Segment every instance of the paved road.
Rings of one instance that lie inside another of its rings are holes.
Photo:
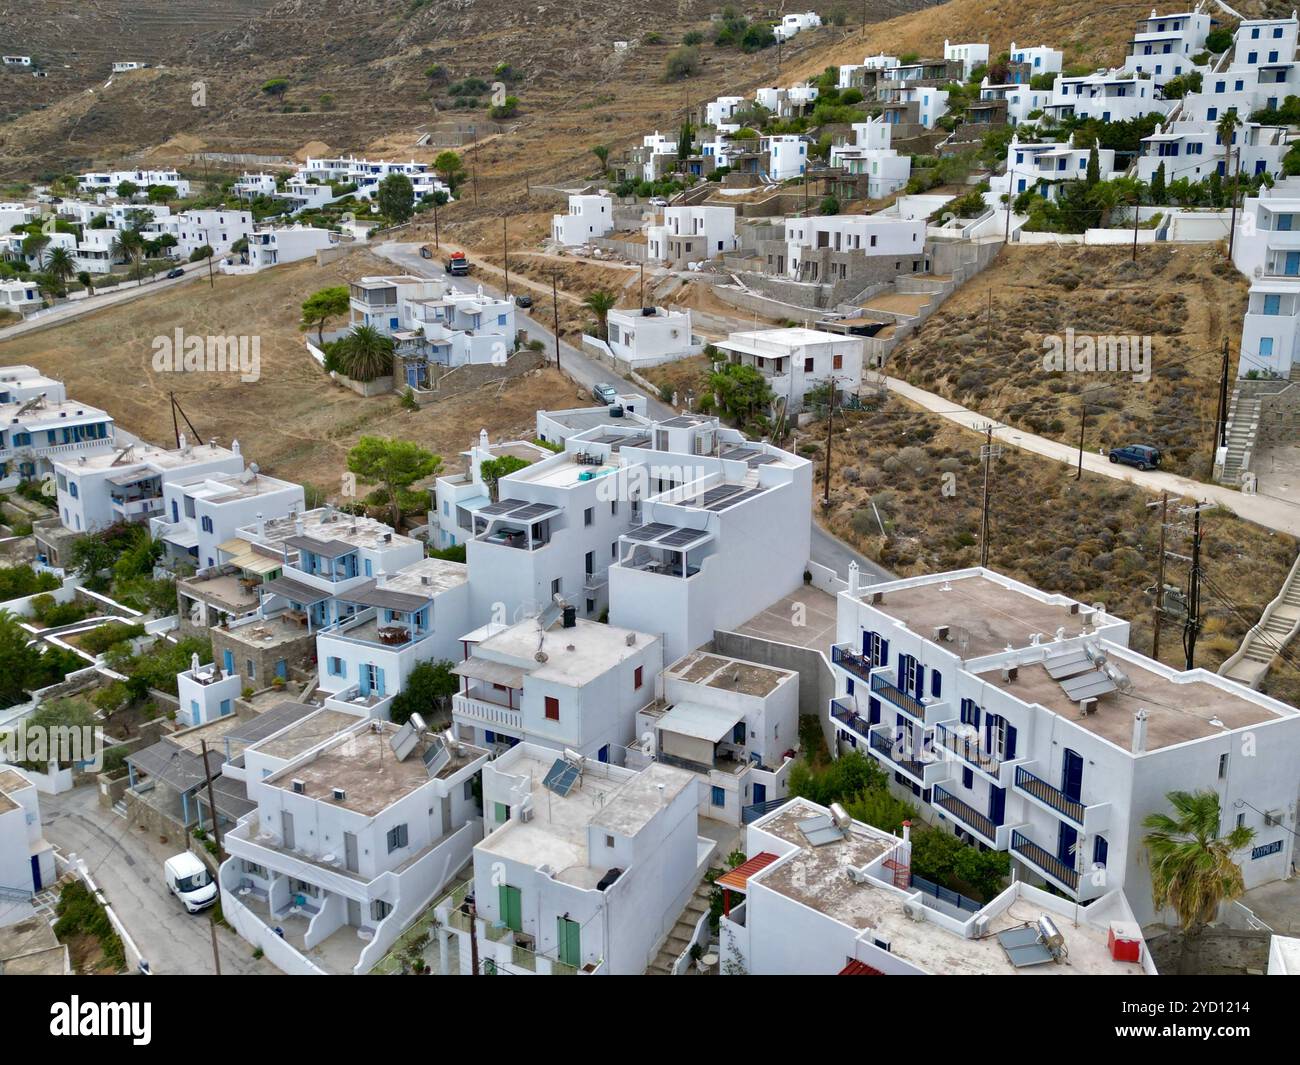
[[[443,278],[458,290],[472,293],[481,285],[485,291],[500,296],[500,290],[487,283],[484,277],[448,277],[438,261],[423,259],[419,254],[420,245],[388,242],[374,247],[376,254],[398,264],[411,275]],[[833,568],[841,577],[846,577],[849,560],[856,560],[864,573],[879,579],[894,579],[892,574],[825,530],[813,519],[811,533],[811,554],[813,562]],[[563,370],[585,388],[610,379],[610,370],[569,343],[561,341],[560,350]],[[554,333],[545,325],[524,312],[517,316],[526,337],[543,341],[549,353],[554,353]],[[655,396],[643,396],[649,416],[662,419],[678,413]],[[624,390],[628,383],[619,381],[618,388]]]
[[[60,795],[41,795],[41,810],[45,836],[65,857],[74,853],[85,861],[90,872],[156,974],[210,975],[214,972],[209,922],[204,914],[190,916],[165,887],[161,868],[166,858],[182,849],[176,841],[161,845],[155,836],[129,827],[128,822],[98,804],[97,788],[84,786]],[[278,972],[269,962],[252,958],[252,947],[229,930],[217,928],[222,974],[273,974]]]
[[[96,311],[148,296],[169,287],[186,283],[197,277],[206,277],[208,271],[207,260],[194,264],[179,264],[185,273],[182,277],[171,279],[161,277],[138,285],[132,281],[124,281],[114,288],[83,299],[71,300],[28,316],[23,321],[0,329],[0,341],[51,327]]]
[[[1168,491],[1172,495],[1217,503],[1241,517],[1265,527],[1300,536],[1300,500],[1292,501],[1273,496],[1247,495],[1221,485],[1206,483],[1166,472],[1138,470],[1132,467],[1110,462],[1107,456],[1085,451],[1083,458],[1084,470],[1142,486],[1153,492]],[[895,378],[887,378],[888,388],[899,395],[958,424],[983,432],[990,421],[988,417]],[[1005,425],[995,425],[994,438],[1030,452],[1074,466],[1078,461],[1078,448]]]

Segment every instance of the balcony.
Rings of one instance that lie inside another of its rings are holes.
[[[429,637],[429,632],[416,629],[409,623],[392,622],[380,624],[377,608],[368,608],[330,627],[320,630],[319,635],[342,640],[349,643],[381,647],[395,651],[408,647]]]
[[[1110,826],[1110,803],[1087,805],[1080,801],[1069,797],[1062,791],[1022,766],[1017,766],[1014,778],[1014,789],[1036,805],[1061,818],[1089,835],[1103,832]]]
[[[456,693],[451,703],[454,716],[486,725],[493,729],[501,727],[518,730],[522,728],[522,712],[517,706],[513,708],[495,701],[476,696],[472,693]]]
[[[917,757],[916,752],[905,749],[905,741],[894,739],[895,727],[888,725],[878,725],[871,728],[868,739],[868,747],[871,754],[923,787],[930,787],[948,777],[949,767],[947,761],[935,757],[932,752],[924,751]]]
[[[831,701],[830,710],[831,718],[836,722],[843,725],[865,740],[869,738],[872,723],[858,713],[852,698],[836,698]]]
[[[1034,842],[1017,829],[1011,833],[1011,852],[1048,879],[1077,898],[1080,878],[1079,874],[1058,858]]]
[[[940,810],[989,846],[1000,851],[1007,847],[1010,831],[1008,825],[995,823],[986,815],[980,812],[941,786],[936,785],[932,794],[931,805]]]
[[[162,513],[164,509],[164,502],[161,496],[156,497],[144,497],[129,499],[115,497],[111,499],[112,509],[118,514],[129,520],[142,517],[146,517]]]
[[[870,683],[872,669],[876,668],[869,659],[850,650],[848,645],[834,645],[832,649],[832,663],[840,666],[851,675],[865,682]]]
[[[978,731],[971,726],[956,726],[950,723],[936,725],[935,738],[936,744],[955,755],[962,761],[1000,784],[1003,765],[1001,759],[985,750]],[[962,731],[971,728],[970,732]]]

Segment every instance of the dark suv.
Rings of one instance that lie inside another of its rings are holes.
[[[1109,453],[1109,460],[1113,463],[1121,463],[1133,466],[1141,470],[1157,469],[1160,465],[1161,455],[1158,449],[1147,445],[1134,444],[1112,449]]]

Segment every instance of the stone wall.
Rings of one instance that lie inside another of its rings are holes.
[[[1187,936],[1176,930],[1165,930],[1147,933],[1146,940],[1157,968],[1161,975],[1183,974],[1208,976],[1262,974],[1267,971],[1271,933],[1263,930],[1243,930],[1221,927],[1205,928],[1195,936]]]
[[[711,646],[719,653],[742,659],[798,672],[799,676],[799,712],[801,717],[811,715],[817,718],[828,746],[834,743],[834,731],[831,727],[828,710],[830,701],[835,695],[835,681],[830,664],[824,655],[815,648],[796,646],[729,631],[715,630]]]

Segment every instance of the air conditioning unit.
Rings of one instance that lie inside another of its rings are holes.
[[[919,902],[909,899],[903,903],[903,909],[906,916],[910,919],[915,922],[921,923],[927,920],[926,908]]]
[[[293,792],[296,793],[301,794],[305,793],[306,787],[305,783],[302,779],[294,778],[291,782]]]
[[[1264,822],[1266,827],[1282,826],[1285,815],[1285,811],[1281,810],[1273,810],[1265,813],[1265,818]]]
[[[1007,666],[1002,668],[1001,673],[1002,680],[1007,683],[1014,682],[1018,677],[1018,666]]]
[[[519,815],[519,821],[526,823],[532,821],[535,816],[535,811],[531,805],[526,805],[520,808]]]
[[[865,869],[852,866],[848,866],[847,869],[848,878],[854,883],[859,884],[864,884],[868,883],[870,879]]]

